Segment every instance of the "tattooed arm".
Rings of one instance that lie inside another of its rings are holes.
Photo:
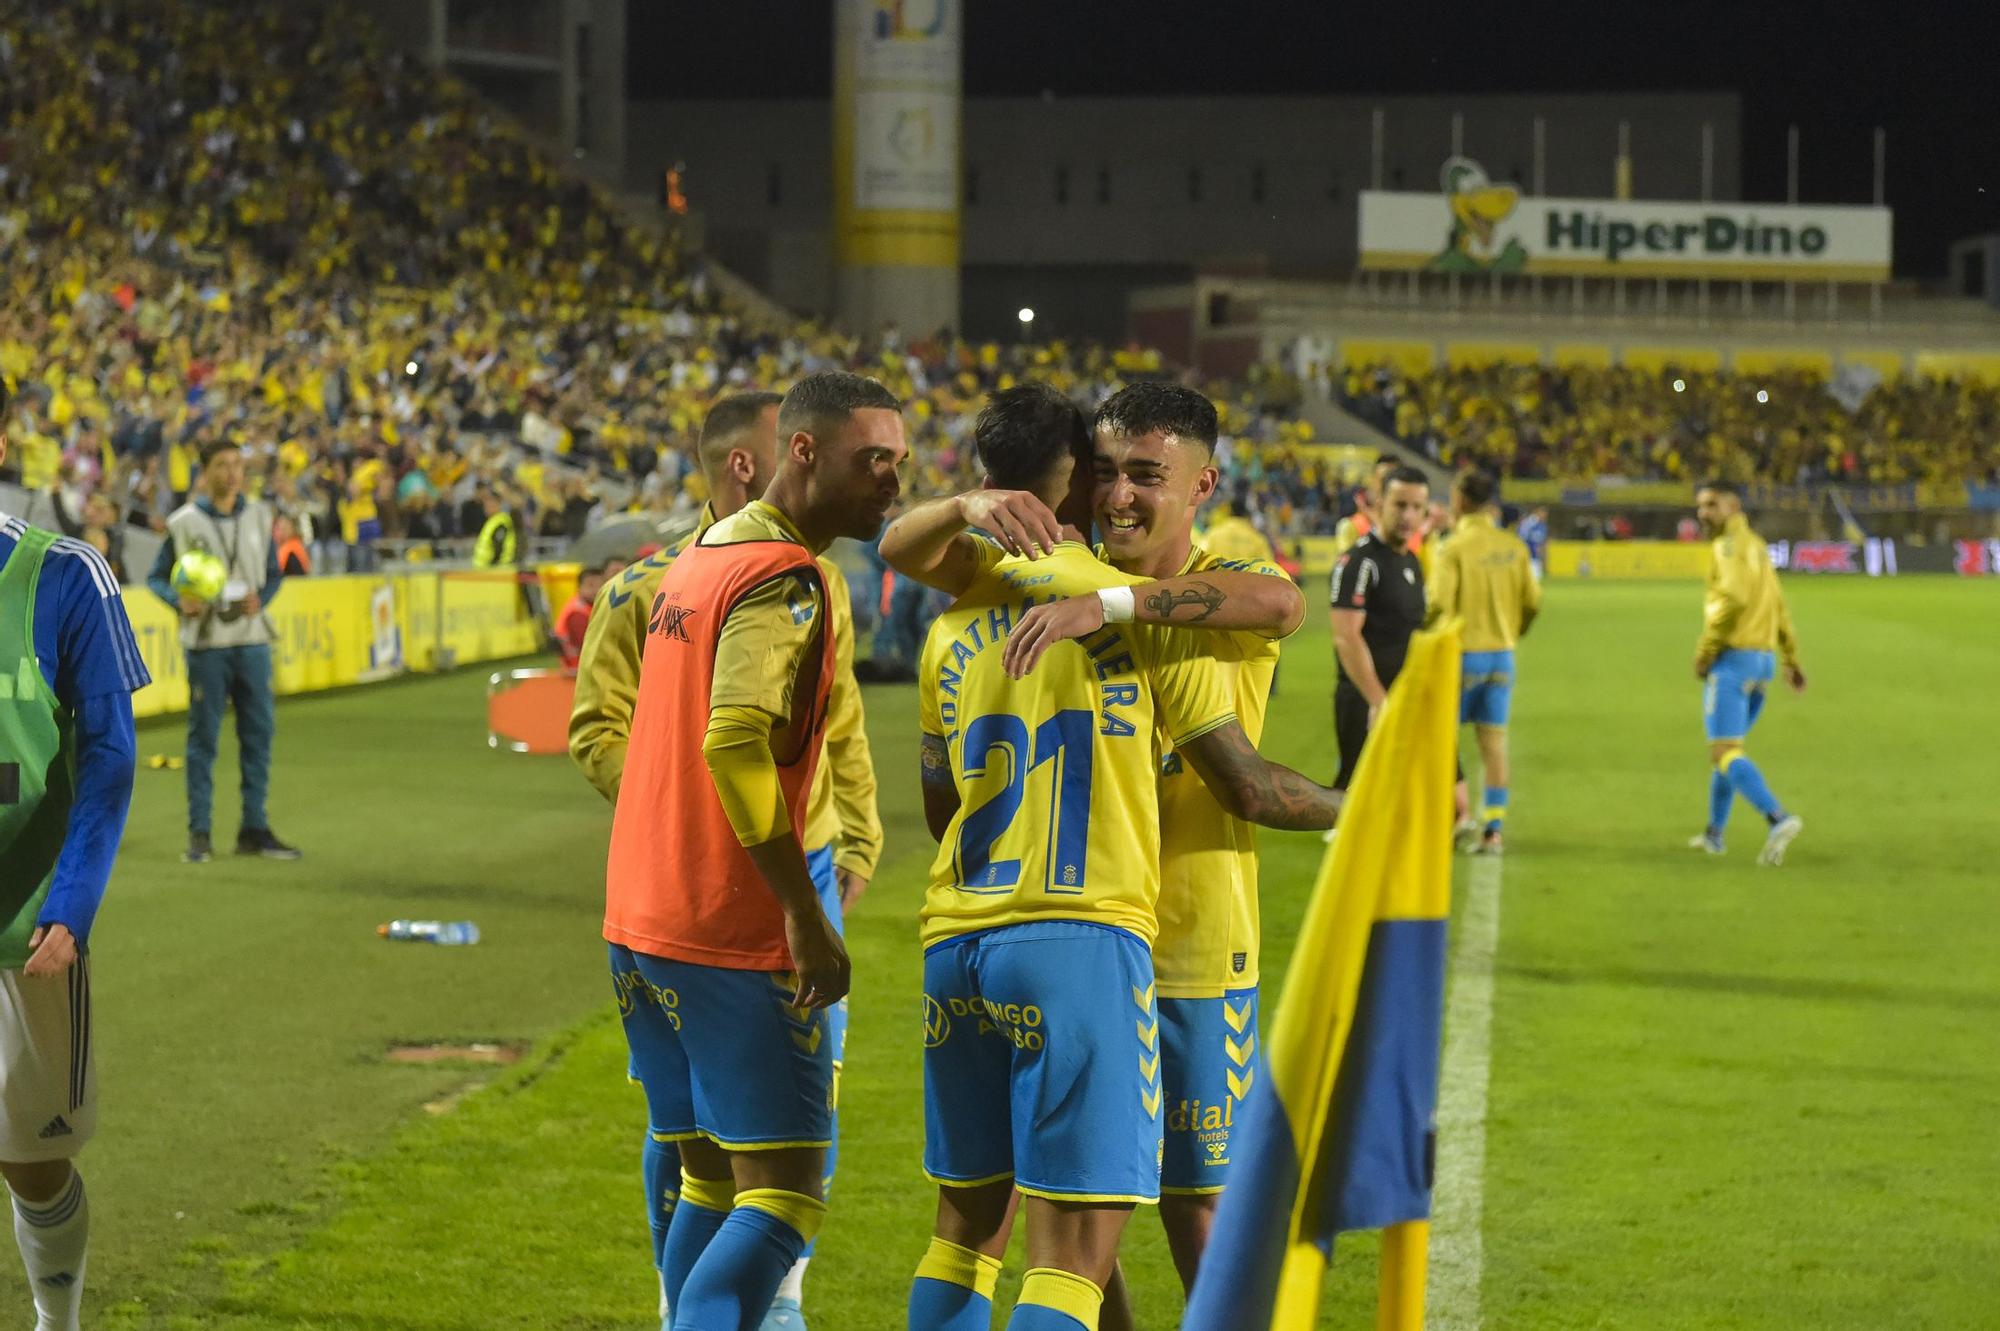
[[[1268,761],[1258,753],[1239,724],[1233,721],[1177,746],[1224,809],[1233,816],[1268,827],[1286,830],[1322,830],[1334,826],[1341,804],[1341,792],[1321,786],[1289,768]]]
[[[1303,593],[1288,577],[1245,571],[1214,571],[1157,580],[1135,586],[1137,622],[1249,631],[1274,639],[1286,637],[1302,624],[1307,609]]]
[[[960,805],[959,795],[952,776],[947,742],[943,737],[926,733],[921,736],[920,763],[923,803],[926,826],[935,840],[942,841]]]
[[[1245,631],[1272,638],[1288,636],[1304,619],[1306,604],[1302,592],[1289,578],[1248,571],[1213,571],[1134,584],[1136,622],[1206,630]],[[1104,623],[1103,601],[1094,593],[1032,607],[1010,632],[1002,663],[1012,678],[1023,678],[1054,643],[1095,633]]]

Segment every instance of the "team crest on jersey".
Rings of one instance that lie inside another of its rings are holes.
[[[795,584],[787,591],[787,605],[795,625],[803,626],[811,622],[814,616],[816,608],[810,590],[801,585]]]
[[[655,597],[649,624],[649,634],[686,643],[691,641],[686,629],[686,621],[694,612],[692,607],[670,604],[664,593]]]

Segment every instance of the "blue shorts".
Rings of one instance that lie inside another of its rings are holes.
[[[1462,669],[1461,722],[1485,726],[1504,727],[1508,722],[1512,686],[1515,678],[1514,653],[1510,650],[1464,653]]]
[[[1710,742],[1744,739],[1761,709],[1766,685],[1775,678],[1776,668],[1774,652],[1728,648],[1716,658],[1704,683],[1703,701],[1705,732]]]
[[[634,1071],[646,1094],[650,1126],[657,1140],[678,1141],[701,1136],[725,1146],[745,1149],[828,1145],[832,1135],[835,1042],[828,1012],[790,1007],[792,980],[786,973],[726,969],[661,958],[614,944],[608,946],[612,976]]]
[[[1159,999],[1166,1109],[1161,1187],[1165,1193],[1196,1194],[1219,1192],[1228,1182],[1231,1160],[1231,1130],[1254,1080],[1260,1061],[1258,1043],[1258,989],[1251,987],[1229,991],[1218,998],[1164,998]]]
[[[1162,1096],[1160,1032],[1150,951],[1139,938],[1123,930],[1077,921],[1052,921],[992,929],[936,943],[925,953],[925,1170],[940,1185],[980,1185],[1010,1178],[1027,1195],[1066,1201],[1156,1202],[1160,1183]]]
[[[806,853],[806,864],[822,905],[836,931],[844,937],[844,920],[838,888],[832,845]],[[847,998],[828,1009],[829,1035],[834,1045],[833,1061],[836,1069],[843,1063],[848,1011]],[[628,1060],[628,1078],[636,1083],[640,1079],[636,1061]],[[665,1131],[656,1125],[652,1128],[656,1134]]]

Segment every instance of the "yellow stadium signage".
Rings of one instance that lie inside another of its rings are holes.
[[[1892,216],[1887,208],[1661,202],[1524,196],[1517,185],[1490,181],[1478,162],[1453,156],[1442,167],[1440,194],[1376,191],[1360,193],[1359,255],[1362,268],[1457,273],[1881,282],[1890,275]]]

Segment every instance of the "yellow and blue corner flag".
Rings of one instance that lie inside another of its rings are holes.
[[[1307,1331],[1316,1325],[1320,1287],[1335,1234],[1429,1218],[1450,888],[1454,766],[1460,685],[1460,635],[1456,622],[1413,637],[1408,657],[1364,751],[1301,928],[1284,993],[1266,1038],[1268,1075],[1251,1091],[1236,1132],[1242,1143],[1181,1331]]]

